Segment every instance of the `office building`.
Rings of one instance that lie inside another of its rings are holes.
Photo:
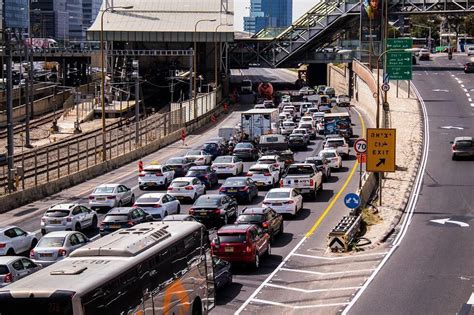
[[[69,15],[67,11],[67,2],[70,0],[38,0],[31,3],[31,10],[30,14],[32,33],[32,37],[43,38],[52,38],[61,41],[66,41],[69,37]]]
[[[83,27],[83,0],[67,0],[66,9],[68,16],[66,17],[68,21],[69,25],[69,31],[67,41],[83,41],[85,38],[85,31]]]
[[[84,31],[88,31],[86,30],[91,26],[98,14],[102,3],[102,0],[82,0],[83,4],[83,27]]]
[[[265,28],[281,28],[289,26],[292,21],[292,0],[251,0],[250,5],[250,16],[244,18],[244,31],[251,33],[256,33]]]
[[[4,20],[4,27],[19,30],[23,32],[27,32],[28,28],[29,19],[28,15],[29,9],[29,0],[3,0],[2,13]]]

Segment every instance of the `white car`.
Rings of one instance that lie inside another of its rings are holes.
[[[211,164],[212,160],[212,156],[204,151],[202,150],[191,150],[186,153],[185,157],[186,157],[191,160],[198,166],[208,165]]]
[[[247,173],[247,177],[249,177],[255,182],[258,187],[265,186],[269,187],[273,187],[279,183],[280,174],[280,170],[271,164],[256,164],[250,167]]]
[[[350,156],[349,155],[349,146],[344,137],[329,137],[331,138],[327,138],[324,144],[323,148],[326,149],[335,149],[339,155],[346,157]]]
[[[285,105],[283,108],[282,112],[288,112],[292,117],[293,115],[294,114],[296,109],[295,110],[295,106],[291,105]]]
[[[310,116],[302,116],[300,120],[299,124],[304,123],[311,123],[313,126],[314,128],[315,123],[312,117]]]
[[[286,120],[291,119],[291,115],[287,112],[284,112],[280,113],[278,118],[280,122],[281,121],[282,122]]]
[[[283,173],[283,172],[285,168],[285,161],[277,155],[264,155],[260,157],[257,162],[259,164],[272,164],[274,167],[278,169],[280,174]]]
[[[175,171],[169,166],[165,165],[151,165],[144,167],[143,171],[139,173],[138,181],[140,190],[144,190],[151,187],[157,187],[162,186],[166,188],[173,179],[175,175]]]
[[[80,232],[70,231],[56,231],[48,234],[41,238],[35,248],[31,249],[30,254],[30,258],[32,261],[45,267],[50,265],[69,256],[73,251],[87,244],[89,240],[85,235]]]
[[[310,136],[307,130],[308,129],[302,128],[295,128],[292,132],[292,134],[302,134],[304,138],[305,143],[308,145],[310,141]]]
[[[97,187],[89,197],[89,208],[96,208],[109,207],[107,208],[121,207],[128,204],[132,205],[135,200],[135,196],[131,189],[121,184],[104,184]]]
[[[320,120],[316,122],[316,127],[317,133],[321,135],[324,134],[325,130],[325,125],[323,120]]]
[[[306,129],[311,140],[312,139],[316,139],[317,135],[317,130],[314,126],[312,122],[304,122],[300,121],[299,124],[298,128]]]
[[[296,127],[296,124],[291,120],[287,120],[282,122],[281,134],[284,135],[290,135]]]
[[[71,204],[58,204],[50,207],[45,213],[41,219],[41,233],[44,235],[49,232],[56,231],[70,231],[68,230],[80,231],[86,228],[96,229],[98,220],[96,212],[80,204],[73,203]]]
[[[27,232],[20,228],[16,226],[8,226],[0,228],[0,256],[6,255],[10,256],[26,252],[32,248],[37,244],[38,240],[35,234],[30,232]]]
[[[231,175],[235,176],[242,173],[243,171],[243,163],[241,159],[235,156],[218,156],[213,162],[211,168],[219,175]]]
[[[139,197],[136,201],[134,206],[139,207],[149,214],[153,216],[153,218],[158,220],[163,218],[171,214],[179,214],[181,209],[180,202],[173,196],[169,194],[165,193],[146,193]]]
[[[320,151],[318,155],[321,157],[325,158],[328,162],[329,166],[332,169],[340,169],[342,166],[342,159],[340,155],[338,154],[336,150],[332,149],[325,149]]]
[[[174,179],[168,188],[168,194],[180,200],[185,198],[190,200],[194,202],[198,197],[206,193],[206,186],[198,178],[194,177],[179,177]]]
[[[262,207],[270,207],[276,212],[282,214],[287,214],[296,215],[298,211],[303,208],[303,196],[296,189],[292,188],[274,188],[269,191],[266,195],[262,204]]]

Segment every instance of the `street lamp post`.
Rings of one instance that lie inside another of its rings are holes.
[[[193,47],[194,51],[193,60],[193,76],[194,80],[193,84],[194,110],[194,117],[196,120],[197,116],[197,76],[196,78],[197,70],[197,38],[196,40],[197,27],[200,22],[214,22],[217,20],[215,19],[200,19],[202,20],[198,20],[195,24],[193,37],[194,39],[194,43]]]
[[[106,159],[106,132],[105,111],[105,64],[104,47],[103,30],[103,26],[104,14],[107,12],[112,12],[117,9],[122,9],[126,10],[134,8],[132,6],[116,6],[114,7],[109,7],[102,11],[101,16],[100,43],[101,41],[101,102],[102,136],[102,159],[105,163]]]
[[[218,47],[218,43],[217,39],[216,37],[215,43],[215,84],[217,90],[218,84]],[[233,24],[220,24],[216,27],[215,31],[216,35],[217,38],[217,32],[220,26],[233,26]],[[219,52],[220,54],[220,51]]]

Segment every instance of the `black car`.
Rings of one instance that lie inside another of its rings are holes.
[[[148,222],[153,220],[153,217],[147,213],[143,209],[136,207],[118,207],[111,210],[106,214],[103,220],[100,224],[100,235],[103,236],[113,232],[122,228],[128,228],[140,223]]]
[[[183,177],[189,170],[192,166],[196,166],[192,160],[185,157],[173,157],[175,158],[170,158],[165,164],[175,171],[175,177]]]
[[[273,242],[276,235],[283,234],[284,230],[283,218],[281,214],[275,212],[272,208],[268,207],[260,207],[258,208],[247,208],[243,209],[240,215],[236,218],[235,224],[254,224],[260,226],[264,231],[269,233],[270,237],[270,241]]]
[[[213,262],[214,285],[217,294],[222,288],[231,284],[232,284],[231,264],[225,260],[221,259],[216,256],[212,256]]]
[[[474,63],[468,62],[470,63],[466,63],[464,66],[464,72],[467,73],[473,73],[474,71]]]
[[[210,141],[205,143],[204,143],[201,148],[204,151],[208,154],[212,156],[212,159],[214,159],[218,156],[226,154],[224,149],[220,143],[216,141]]]
[[[256,147],[251,143],[249,142],[239,142],[241,143],[237,143],[233,150],[233,155],[238,157],[244,160],[245,159],[253,161],[258,159],[258,151]]]
[[[238,210],[238,205],[235,199],[225,195],[207,194],[199,197],[195,202],[189,211],[189,214],[193,216],[197,220],[209,226],[215,226],[217,224],[225,225],[236,219]]]
[[[256,183],[251,179],[247,177],[231,177],[226,179],[226,180],[219,190],[219,194],[224,194],[249,203],[258,196],[258,189]]]
[[[318,156],[313,156],[315,157],[308,157],[305,159],[305,163],[308,163],[313,164],[316,166],[317,170],[322,172],[323,176],[323,180],[326,181],[331,177],[331,169],[329,165],[329,163],[326,158]]]
[[[289,141],[288,141],[290,149],[295,150],[306,150],[307,148],[307,143],[305,142],[304,135],[302,134],[291,134],[289,137]]]
[[[185,176],[188,177],[197,177],[201,182],[205,184],[208,189],[212,187],[213,186],[218,184],[218,177],[215,171],[209,166],[194,166],[189,169],[189,170]]]

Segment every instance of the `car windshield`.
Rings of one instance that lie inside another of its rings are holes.
[[[107,214],[104,219],[103,222],[124,222],[128,221],[128,215],[124,214]]]
[[[187,152],[187,155],[201,155],[201,151],[199,150],[191,150]]]
[[[306,130],[302,129],[296,129],[292,132],[295,134],[305,134],[306,132]]]
[[[94,193],[98,194],[103,193],[113,193],[115,189],[115,187],[97,187],[94,192]]]
[[[158,203],[160,200],[160,198],[140,198],[135,202],[138,203]]]
[[[254,174],[262,174],[267,173],[269,172],[268,168],[251,168],[250,167],[249,172],[252,172]]]
[[[342,146],[344,145],[344,141],[342,140],[331,140],[329,141],[328,139],[327,144],[329,146]]]
[[[295,126],[294,122],[284,122],[283,125],[285,127],[291,127]]]
[[[182,158],[172,158],[170,159],[165,163],[170,164],[184,164],[186,163],[186,159]]]
[[[0,265],[0,275],[4,275],[10,273],[10,272],[7,266],[5,265]]]
[[[224,184],[226,186],[246,186],[246,179],[233,178],[227,178]]]
[[[219,234],[218,236],[221,243],[241,243],[245,241],[246,241],[246,234],[244,233],[240,233],[238,234]]]
[[[213,149],[217,148],[217,144],[213,143],[207,143],[209,144],[204,144],[203,146],[203,150],[215,150]]]
[[[289,198],[290,196],[290,192],[288,191],[278,191],[274,192],[268,192],[266,196],[266,198],[276,199],[283,198]]]
[[[276,162],[276,160],[274,159],[260,159],[258,162],[261,164],[272,164]]]
[[[61,210],[57,209],[59,210],[50,210],[46,211],[46,212],[45,216],[50,217],[65,217],[69,215],[70,211],[68,210]]]
[[[172,184],[173,187],[184,187],[190,184],[189,181],[173,181]]]
[[[321,165],[323,164],[322,160],[318,159],[310,158],[312,159],[306,159],[307,164],[308,163],[311,163],[317,165]]]
[[[62,247],[64,243],[65,239],[65,237],[46,237],[48,236],[41,238],[38,244],[37,243],[37,247]]]
[[[304,175],[313,174],[314,172],[313,167],[312,167],[309,165],[291,165],[288,169],[287,174],[290,175]]]
[[[237,148],[252,148],[252,144],[248,143],[239,143],[234,147]]]
[[[325,158],[332,158],[336,157],[336,154],[333,152],[321,152],[320,155]]]
[[[237,219],[238,222],[259,222],[263,221],[263,215],[261,214],[241,214]]]
[[[144,172],[146,174],[151,174],[160,173],[163,171],[160,169],[145,169]]]
[[[460,140],[462,141],[457,141],[455,144],[456,148],[468,148],[472,146],[472,141],[466,140]]]
[[[221,157],[217,157],[214,161],[214,163],[232,163],[233,157],[229,156],[219,156]]]
[[[312,127],[311,123],[302,123],[304,124],[300,124],[300,127],[305,128],[312,128]]]
[[[204,169],[200,169],[196,170],[192,170],[188,171],[187,176],[192,176],[196,175],[207,174],[208,172],[208,170]]]
[[[194,206],[219,206],[220,204],[221,197],[212,197],[204,196],[206,197],[201,197],[195,202]]]
[[[263,138],[261,142],[268,142],[266,143],[279,142],[280,140],[280,138],[276,136],[267,136]]]

